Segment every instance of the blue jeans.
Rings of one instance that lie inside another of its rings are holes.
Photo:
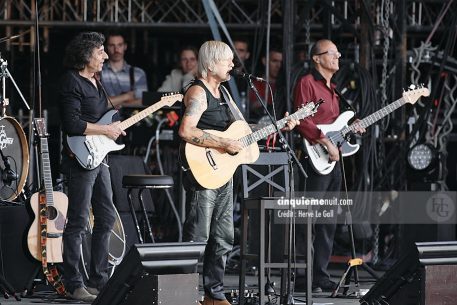
[[[112,199],[113,194],[111,184],[111,180],[108,167],[103,164],[93,170],[89,171],[84,169],[78,164],[76,160],[64,157],[61,168],[66,177],[68,184],[68,193],[69,201],[67,217],[67,223],[63,235],[63,255],[64,277],[66,288],[69,292],[73,292],[77,288],[84,286],[83,278],[79,268],[81,252],[82,235],[89,221],[89,214],[91,205],[94,218],[94,225],[92,235],[91,258],[90,270],[88,286],[94,287],[100,289],[105,285],[108,280],[108,250],[110,233],[115,221],[115,209]]]
[[[225,300],[223,281],[227,256],[232,249],[234,236],[233,219],[233,183],[232,180],[220,188],[213,190],[188,191],[186,195],[186,205],[187,215],[184,227],[184,241],[207,242],[205,250],[203,265],[203,285],[206,294],[214,299]]]

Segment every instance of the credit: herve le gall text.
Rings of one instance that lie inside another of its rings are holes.
[[[278,210],[276,214],[277,217],[282,218],[290,218],[294,217],[299,218],[330,218],[334,217],[334,210],[313,211],[301,210]]]

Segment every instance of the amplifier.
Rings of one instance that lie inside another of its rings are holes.
[[[137,283],[132,291],[127,295],[125,304],[131,305],[136,304],[150,304],[154,305],[163,304],[197,304],[198,300],[198,282],[199,278],[197,273],[192,273],[190,274],[176,274],[154,275],[143,275],[143,278]]]

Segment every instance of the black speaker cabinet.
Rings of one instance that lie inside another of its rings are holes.
[[[40,269],[40,262],[33,259],[29,252],[26,240],[29,228],[32,221],[25,205],[0,206],[0,273],[16,291],[23,291],[31,282],[36,274]]]
[[[432,242],[416,243],[414,248],[410,250],[408,254],[399,259],[394,266],[379,279],[366,295],[361,298],[360,303],[367,305],[383,304],[396,305],[445,305],[454,304],[457,299],[457,262],[457,242],[454,241],[450,242]]]
[[[138,244],[133,246],[117,268],[105,287],[91,305],[116,305],[120,304],[125,305],[192,304],[198,304],[198,284],[199,278],[196,272],[199,258],[203,255],[206,243],[189,243]]]

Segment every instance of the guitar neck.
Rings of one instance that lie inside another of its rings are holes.
[[[360,121],[359,120],[358,125],[363,126],[361,127],[365,128],[371,125],[394,111],[406,103],[404,99],[400,98],[392,103],[377,111],[366,117]],[[354,132],[356,128],[357,127],[353,124],[352,124],[346,128],[342,131],[344,135],[345,135],[350,132]]]
[[[160,101],[150,106],[133,116],[121,122],[118,126],[123,130],[124,130],[135,124],[140,121],[146,117],[150,114],[156,111],[166,105],[166,103]]]
[[[43,179],[46,198],[46,202],[48,206],[52,206],[54,205],[53,198],[53,189],[51,169],[49,155],[48,145],[47,138],[44,137],[40,139],[41,153],[42,168],[43,174]]]
[[[275,133],[277,130],[275,126],[276,125],[270,124],[261,129],[254,132],[239,139],[243,144],[244,148],[260,140],[265,138],[269,135]],[[282,129],[286,124],[288,120],[293,119],[299,120],[299,119],[303,118],[303,115],[300,115],[300,110],[291,115],[288,116],[282,119],[277,121],[276,124],[279,129]]]

